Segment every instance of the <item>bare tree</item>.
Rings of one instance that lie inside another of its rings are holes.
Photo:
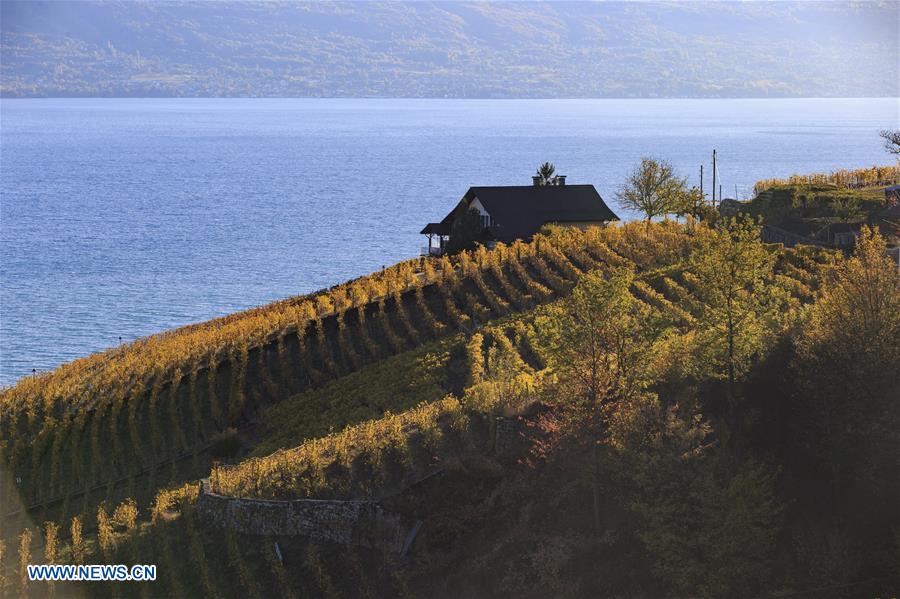
[[[900,155],[900,130],[882,130],[879,135],[884,139],[884,147],[887,152]]]
[[[680,178],[676,175],[672,166],[664,160],[657,160],[645,157],[617,193],[618,202],[624,207],[644,214],[648,223],[652,218],[672,213],[678,209],[681,200],[687,194],[686,185],[686,179]]]

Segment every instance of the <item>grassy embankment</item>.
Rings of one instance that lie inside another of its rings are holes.
[[[897,245],[900,241],[900,231],[877,217],[887,206],[884,189],[888,186],[900,183],[900,167],[886,166],[866,169],[836,171],[830,174],[796,175],[786,179],[775,179],[760,181],[754,186],[755,198],[743,203],[742,210],[755,217],[760,217],[768,224],[823,241],[828,241],[828,228],[839,223],[867,223],[871,226],[878,226],[890,245]]]

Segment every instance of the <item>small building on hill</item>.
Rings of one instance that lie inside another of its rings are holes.
[[[593,185],[566,185],[564,177],[557,177],[555,184],[541,185],[536,177],[531,186],[487,186],[471,187],[456,206],[439,222],[427,224],[420,233],[428,237],[428,246],[422,254],[441,255],[450,236],[454,220],[465,214],[465,210],[477,211],[480,219],[481,231],[478,241],[490,245],[496,242],[510,243],[518,239],[528,240],[546,224],[554,224],[584,228],[593,225],[603,225],[620,220],[605,203]]]

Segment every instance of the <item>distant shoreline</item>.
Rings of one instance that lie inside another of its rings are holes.
[[[599,100],[774,100],[843,100],[900,99],[900,95],[844,96],[658,96],[612,96],[590,97],[569,96],[563,97],[523,97],[519,96],[499,97],[489,97],[453,96],[449,97],[431,96],[179,96],[175,95],[143,96],[136,95],[122,96],[49,95],[21,95],[7,96],[0,93],[0,100],[73,99],[102,99],[169,100],[225,100],[230,99],[253,100],[424,100],[441,100],[482,101],[488,100],[507,101],[576,101]]]

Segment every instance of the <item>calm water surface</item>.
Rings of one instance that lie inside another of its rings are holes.
[[[527,184],[538,162],[553,161],[571,183],[593,183],[615,211],[614,191],[643,155],[667,158],[696,184],[699,167],[717,148],[725,197],[746,196],[756,179],[889,162],[876,131],[898,125],[898,99],[786,100],[607,100],[583,101],[339,100],[217,100],[53,99],[0,101],[0,384],[10,384],[23,375],[141,336],[320,288],[417,254],[424,240],[417,233],[425,223],[442,218],[470,185]]]

